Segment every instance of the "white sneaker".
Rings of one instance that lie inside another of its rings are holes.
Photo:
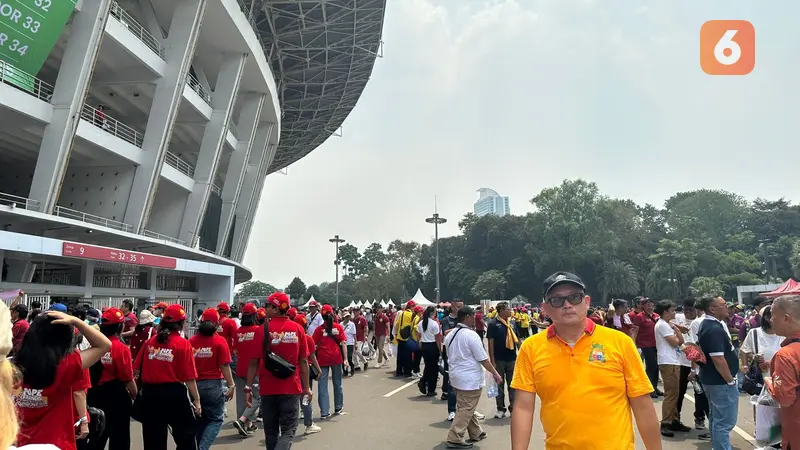
[[[454,420],[455,416],[455,412],[449,412],[448,415],[447,420],[452,422]]]
[[[503,411],[498,410],[494,415],[494,418],[499,419],[501,419],[505,417],[505,412]]]
[[[314,424],[311,425],[306,427],[305,432],[306,435],[318,433],[321,431],[321,427],[318,426]]]
[[[485,415],[484,415],[477,411],[474,411],[474,415],[478,420],[482,420],[485,419]]]

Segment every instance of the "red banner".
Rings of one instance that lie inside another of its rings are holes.
[[[70,242],[64,241],[62,248],[62,256],[112,262],[135,265],[173,269],[177,268],[177,262],[176,258],[105,247],[96,246],[87,244]]]

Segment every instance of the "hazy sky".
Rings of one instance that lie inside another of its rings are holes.
[[[342,137],[332,137],[308,156],[288,168],[288,175],[274,174],[267,179],[245,260],[255,277],[283,288],[297,275],[309,284],[333,279],[333,247],[328,241],[335,233],[362,249],[371,242],[386,244],[395,238],[430,241],[434,229],[423,220],[432,213],[436,195],[441,215],[451,220],[439,230],[445,236],[458,233],[457,221],[471,209],[479,188],[488,187],[510,197],[512,213],[523,214],[532,210],[529,200],[543,188],[558,184],[567,177],[594,180],[604,194],[660,205],[676,191],[704,188],[728,189],[749,197],[800,199],[800,177],[796,176],[800,94],[796,18],[800,16],[800,1],[666,0],[389,0],[384,29],[384,58],[378,60],[362,99],[344,124]],[[756,68],[749,76],[715,77],[704,74],[699,67],[699,29],[705,21],[714,19],[747,19],[755,25],[757,41]],[[767,179],[763,174],[786,168],[786,176]]]

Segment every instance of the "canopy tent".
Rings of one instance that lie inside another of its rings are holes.
[[[350,304],[345,307],[346,309],[350,309],[357,308],[359,307],[357,303],[355,301],[351,301]]]
[[[300,307],[304,309],[305,309],[309,307],[309,306],[312,302],[316,302],[316,301],[313,295],[312,295],[309,300],[305,304]]]
[[[435,304],[427,299],[422,293],[420,289],[418,289],[411,301],[414,301],[415,304],[419,306],[430,306],[435,305]]]
[[[388,304],[386,301],[387,300],[381,300],[380,304],[382,308],[387,308]]]
[[[767,292],[760,294],[768,298],[773,298],[784,295],[788,295],[792,294],[796,295],[800,294],[800,283],[790,278],[778,288],[770,292]]]
[[[395,302],[392,301],[394,300],[389,299],[387,303],[385,304],[388,306],[396,306]]]

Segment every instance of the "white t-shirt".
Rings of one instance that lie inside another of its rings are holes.
[[[741,346],[741,352],[753,354],[761,354],[766,362],[769,362],[780,348],[780,345],[785,338],[774,334],[766,334],[760,327],[749,330],[744,341]],[[755,351],[755,337],[756,333],[758,337],[758,352]],[[742,371],[746,371],[748,368],[742,368]]]
[[[681,359],[682,353],[679,347],[673,347],[665,338],[676,335],[670,324],[660,318],[654,327],[657,352],[657,363],[660,365],[682,365],[691,366],[685,356]],[[685,365],[682,359],[686,361]]]
[[[420,343],[436,343],[436,336],[440,331],[440,327],[438,323],[432,319],[428,320],[427,330],[423,330],[423,321],[420,321],[417,326],[417,331],[420,336]]]
[[[457,328],[445,337],[445,345],[447,349],[450,382],[453,387],[460,390],[478,390],[484,386],[484,369],[481,363],[489,358],[478,334],[474,331],[460,324]]]
[[[345,331],[346,345],[355,345],[355,341],[357,332],[356,327],[354,322],[350,321],[347,324],[343,325],[344,331]]]
[[[308,335],[312,335],[317,328],[322,325],[324,321],[321,313],[318,312],[313,315],[309,317]]]

